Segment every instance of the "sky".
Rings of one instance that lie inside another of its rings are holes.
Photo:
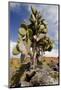
[[[31,6],[35,7],[39,12],[40,10],[40,12],[42,15],[45,20],[46,18],[46,20],[48,23],[48,34],[50,38],[54,41],[54,46],[53,50],[49,53],[49,52],[46,52],[47,56],[49,54],[49,56],[55,55],[54,56],[56,55],[57,57],[58,53],[58,44],[59,46],[58,37],[58,31],[59,33],[58,26],[59,22],[58,17],[58,5],[54,5],[40,4],[33,4],[21,3],[17,3],[11,2],[9,5],[9,25],[10,39],[10,48],[12,49],[16,43],[16,42],[18,38],[18,30],[22,22],[26,21],[29,22],[29,18],[31,14]],[[11,56],[12,54],[12,50],[10,50]]]

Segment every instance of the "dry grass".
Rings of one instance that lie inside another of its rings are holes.
[[[56,64],[60,61],[58,61],[58,57],[43,57],[43,62],[44,60],[47,64],[50,63],[48,64],[52,63]]]
[[[20,59],[18,58],[11,58],[10,62],[9,62],[11,70],[15,71],[15,70],[19,68],[21,64],[20,61]]]
[[[21,62],[19,58],[11,58],[10,63],[9,61],[11,70],[15,71],[15,70],[21,66]],[[58,57],[43,57],[42,63],[43,62],[50,65],[53,64],[57,64],[58,62]],[[28,59],[27,62],[29,61]],[[25,59],[25,61],[26,61],[26,60]]]

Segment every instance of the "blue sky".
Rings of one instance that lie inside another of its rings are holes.
[[[58,49],[58,43],[59,45],[58,38],[58,31],[59,33],[58,26],[58,5],[51,5],[37,4],[31,4],[19,3],[15,3],[11,2],[9,5],[9,27],[10,31],[9,29],[10,35],[10,41],[15,42],[17,41],[18,35],[18,30],[20,26],[20,24],[25,20],[26,22],[29,18],[31,13],[31,6],[35,7],[36,9],[40,11],[43,17],[44,18],[45,18],[48,23],[48,32],[49,38],[50,36],[52,40],[53,38],[55,45],[54,43],[54,48],[57,49]]]

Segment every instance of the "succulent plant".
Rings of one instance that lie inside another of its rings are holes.
[[[46,51],[51,51],[53,47],[53,43],[51,39],[47,36],[48,30],[48,25],[45,19],[43,19],[43,18],[39,11],[36,10],[38,9],[36,9],[32,7],[31,6],[31,10],[32,12],[29,19],[30,20],[30,24],[26,24],[26,22],[20,25],[22,26],[19,28],[18,34],[18,38],[16,47],[14,47],[13,52],[14,55],[21,53],[25,54],[25,56],[30,55],[31,60],[33,65],[34,65],[34,68],[37,64],[38,56],[40,56],[40,51],[42,53]],[[32,47],[32,51],[31,49]]]

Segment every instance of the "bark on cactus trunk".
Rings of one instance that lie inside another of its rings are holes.
[[[34,48],[34,50],[33,54],[34,52],[32,61],[33,65],[33,68],[36,68],[37,67],[37,63],[39,59],[40,56],[40,61],[42,60],[43,56],[44,53],[42,49],[41,50],[41,54],[39,54],[39,56],[37,56],[37,51],[38,53],[37,48]],[[40,53],[40,49],[39,52]]]
[[[37,65],[37,56],[36,58],[37,53],[36,42],[34,38],[33,50],[32,48],[33,52],[32,61],[33,67],[34,69]]]
[[[34,69],[37,65],[37,61],[36,54],[36,50],[33,57],[33,61]]]

